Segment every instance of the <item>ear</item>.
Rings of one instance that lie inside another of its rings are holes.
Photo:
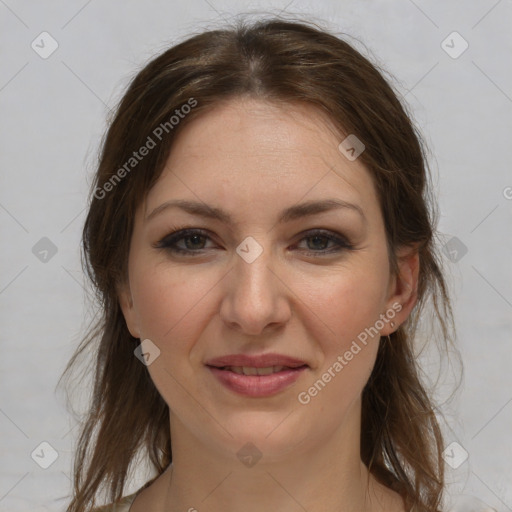
[[[140,338],[140,332],[138,324],[129,283],[126,281],[117,286],[118,299],[128,329],[131,335],[136,338]]]
[[[417,245],[400,248],[397,252],[397,264],[398,268],[397,273],[391,276],[389,285],[387,303],[386,301],[387,311],[393,311],[397,314],[385,325],[380,334],[385,336],[390,334],[398,329],[399,325],[405,322],[417,302],[417,293],[419,270],[419,254]],[[393,321],[394,326],[390,325]]]

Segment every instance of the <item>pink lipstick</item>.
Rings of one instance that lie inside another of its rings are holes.
[[[205,363],[207,367],[222,385],[239,394],[252,397],[265,397],[274,395],[292,385],[308,367],[305,362],[288,356],[277,354],[250,355],[240,354],[236,354],[210,359]]]

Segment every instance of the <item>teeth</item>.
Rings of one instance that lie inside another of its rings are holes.
[[[242,375],[267,375],[278,372],[282,370],[287,367],[281,366],[274,366],[261,368],[234,366],[226,368],[235,373]]]

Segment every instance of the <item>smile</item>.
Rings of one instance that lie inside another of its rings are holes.
[[[231,366],[225,367],[220,369],[230,371],[242,375],[268,375],[280,372],[285,369],[290,369],[289,367],[283,366],[272,366],[259,368],[255,367],[243,366]]]
[[[207,366],[207,367],[216,380],[225,389],[238,395],[254,398],[261,398],[270,397],[279,393],[292,386],[299,378],[304,371],[308,369],[308,365],[303,365],[298,367],[274,366],[263,367],[229,366],[223,367]]]

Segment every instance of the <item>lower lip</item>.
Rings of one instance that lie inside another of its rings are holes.
[[[252,397],[267,397],[278,393],[294,383],[306,368],[308,367],[304,366],[292,369],[288,369],[268,375],[248,375],[238,374],[232,371],[220,369],[216,367],[208,366],[208,368],[219,381],[225,386],[231,390],[239,394]]]

